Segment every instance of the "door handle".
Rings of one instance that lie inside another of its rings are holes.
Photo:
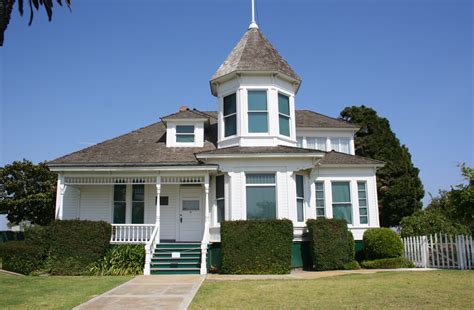
[[[183,222],[182,215],[181,213],[180,215],[180,223],[182,223]]]

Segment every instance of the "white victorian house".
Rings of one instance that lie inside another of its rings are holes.
[[[294,267],[301,265],[301,244],[305,242],[305,220],[319,217],[344,218],[356,240],[361,240],[364,231],[370,227],[379,227],[379,220],[376,181],[376,168],[383,166],[382,162],[354,155],[354,134],[360,129],[352,124],[311,111],[297,109],[297,95],[301,79],[262,34],[253,22],[248,30],[210,80],[211,93],[217,98],[217,111],[200,111],[182,106],[177,113],[163,117],[159,122],[51,161],[48,167],[59,174],[56,210],[56,219],[79,219],[105,221],[113,224],[112,243],[144,243],[147,251],[146,273],[206,273],[210,265],[219,265],[220,225],[222,221],[253,219],[291,219],[294,226]]]

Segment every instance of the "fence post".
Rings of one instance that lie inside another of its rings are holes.
[[[428,263],[427,259],[428,255],[427,236],[422,236],[421,239],[421,243],[422,261],[422,266],[423,268],[427,268],[428,267]]]
[[[456,237],[456,241],[457,255],[458,265],[459,269],[464,269],[462,248],[461,237],[462,236],[458,235]]]

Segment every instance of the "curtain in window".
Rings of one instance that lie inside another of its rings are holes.
[[[297,137],[296,139],[297,147],[298,147],[302,148],[303,146],[303,137]]]

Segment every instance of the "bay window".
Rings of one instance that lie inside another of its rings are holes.
[[[268,133],[268,121],[267,98],[267,91],[248,91],[248,133]]]
[[[290,112],[289,101],[289,97],[279,93],[278,96],[279,118],[279,132],[281,135],[290,136]]]
[[[233,136],[231,135],[236,135],[237,131],[236,130],[237,115],[236,110],[236,95],[235,93],[224,97],[223,102],[223,107],[224,129],[224,137]]]
[[[246,174],[246,199],[247,219],[276,219],[276,185],[275,174]]]
[[[332,198],[333,216],[334,218],[343,219],[349,224],[352,224],[352,207],[350,191],[350,182],[332,182]]]

